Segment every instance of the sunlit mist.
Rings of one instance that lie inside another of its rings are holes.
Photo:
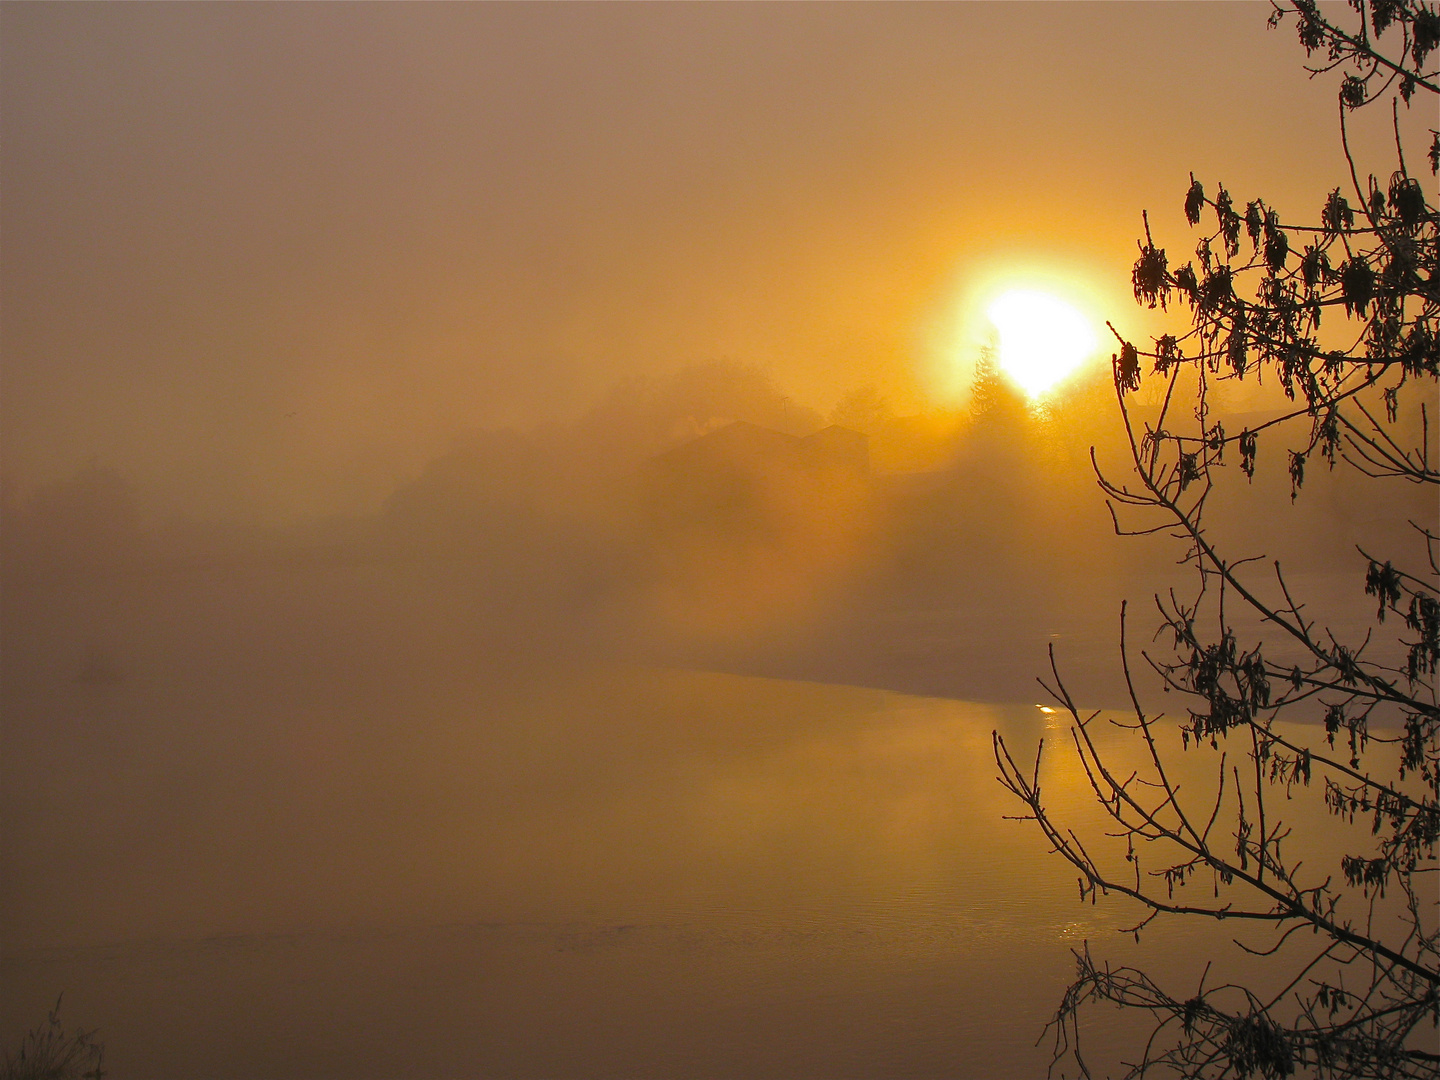
[[[1055,296],[1041,291],[1017,289],[1005,292],[988,306],[987,315],[1000,334],[1000,365],[1029,396],[1036,397],[1047,392],[1071,374],[1096,352],[1098,343],[1090,323],[1076,308]]]
[[[0,1],[0,1080],[32,1030],[98,1031],[107,1075],[159,1080],[679,1077],[1038,1077],[1051,1067],[1050,1023],[1087,940],[1120,965],[1163,953],[1166,992],[1191,997],[1213,955],[1233,980],[1236,921],[1141,941],[1122,897],[1081,906],[1073,871],[998,778],[994,735],[1045,754],[1030,767],[1057,817],[1110,846],[1064,703],[1036,683],[1062,686],[1127,770],[1137,732],[1108,722],[1164,691],[1149,637],[1188,545],[1110,509],[1097,485],[1134,476],[1121,400],[1136,425],[1158,426],[1168,381],[1151,370],[1117,402],[1109,329],[1140,346],[1189,327],[1190,309],[1136,305],[1132,269],[1147,226],[1177,272],[1216,224],[1186,221],[1191,173],[1293,221],[1311,220],[1337,183],[1334,97],[1308,78],[1294,33],[1267,33],[1268,4],[43,4]],[[1436,514],[1430,485],[1395,484],[1385,517],[1371,516],[1355,471],[1313,462],[1297,500],[1289,455],[1266,433],[1257,459],[1230,452],[1204,528],[1238,557],[1276,559],[1340,631],[1375,622],[1364,551],[1400,550]],[[1238,379],[1207,372],[1207,427],[1238,441],[1296,406],[1276,380]],[[1355,110],[1351,155],[1389,177],[1397,128],[1428,144],[1431,113]],[[1283,827],[1348,844],[1324,802],[1297,792]],[[1120,1020],[1086,1031],[1087,1056],[1130,1035]],[[1243,237],[1234,265],[1274,256]],[[1356,321],[1326,312],[1324,334],[1352,333]],[[1170,418],[1199,377],[1184,365]],[[1279,596],[1270,562],[1247,564]]]

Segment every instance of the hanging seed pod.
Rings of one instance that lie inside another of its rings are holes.
[[[1265,236],[1264,249],[1265,260],[1272,273],[1277,273],[1283,269],[1288,253],[1288,236],[1278,228],[1275,214],[1272,210],[1267,216],[1264,231]]]
[[[1141,377],[1138,353],[1133,344],[1124,342],[1119,354],[1112,354],[1112,364],[1116,386],[1123,392],[1136,390],[1139,386]]]
[[[1136,303],[1148,303],[1148,307],[1166,309],[1170,285],[1166,281],[1167,267],[1167,257],[1165,251],[1147,243],[1141,247],[1141,254],[1132,271],[1132,282]]]
[[[1233,205],[1230,195],[1222,187],[1216,197],[1216,212],[1227,253],[1234,256],[1238,251],[1238,240],[1241,223],[1240,217],[1233,209]]]
[[[1361,255],[1342,265],[1340,269],[1340,277],[1342,294],[1347,313],[1354,315],[1363,315],[1367,305],[1374,298],[1375,277],[1374,272]]]
[[[1391,178],[1388,198],[1391,209],[1406,227],[1414,227],[1425,214],[1426,206],[1425,193],[1418,181],[1397,172]]]
[[[1371,13],[1372,25],[1377,37],[1383,34],[1401,10],[1400,0],[1371,0]]]
[[[1423,8],[1417,13],[1412,26],[1412,55],[1417,67],[1423,67],[1427,56],[1440,44],[1440,14]]]
[[[1191,177],[1191,184],[1186,196],[1184,204],[1186,218],[1189,224],[1193,226],[1199,223],[1201,211],[1204,205],[1204,192],[1203,187],[1199,181],[1195,179],[1192,172]]]
[[[1386,200],[1372,176],[1369,200],[1369,213],[1372,219],[1379,220],[1385,215]]]
[[[1224,428],[1222,424],[1217,422],[1211,431],[1206,434],[1206,446],[1215,456],[1215,464],[1223,464],[1224,450],[1226,443]]]
[[[1248,370],[1248,344],[1246,334],[1246,321],[1242,315],[1237,317],[1226,343],[1226,360],[1233,373],[1242,379]]]
[[[1183,359],[1177,340],[1173,335],[1164,335],[1156,340],[1156,349],[1154,371],[1159,374],[1165,374],[1173,367],[1179,364]]]
[[[1198,463],[1198,455],[1194,453],[1182,453],[1180,457],[1178,478],[1180,491],[1185,491],[1189,485],[1199,478],[1200,474]]]
[[[1349,206],[1346,198],[1342,196],[1337,188],[1330,193],[1322,211],[1322,222],[1327,233],[1334,234],[1350,231],[1354,226],[1354,212]]]
[[[1388,560],[1382,565],[1371,559],[1367,572],[1365,584],[1365,594],[1377,597],[1378,601],[1377,620],[1383,622],[1385,618],[1387,607],[1396,607],[1401,599],[1401,577]]]
[[[1245,220],[1246,231],[1252,243],[1252,248],[1258,250],[1263,227],[1263,221],[1261,204],[1257,201],[1251,201],[1247,206]]]
[[[1208,276],[1201,287],[1201,310],[1208,311],[1220,310],[1233,295],[1232,275],[1228,266],[1217,267],[1214,273]]]
[[[1241,468],[1248,478],[1253,479],[1258,445],[1257,433],[1244,428],[1239,436],[1238,445],[1241,458]]]
[[[1198,282],[1192,265],[1188,263],[1176,271],[1174,277],[1175,286],[1185,294],[1188,301],[1193,305],[1196,301],[1196,295],[1198,287]]]
[[[1321,47],[1325,40],[1325,25],[1317,9],[1312,5],[1297,4],[1297,36],[1308,54]]]

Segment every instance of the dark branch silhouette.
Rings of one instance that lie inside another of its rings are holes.
[[[1151,974],[1094,960],[1087,945],[1054,1020],[1056,1063],[1070,1059],[1088,1077],[1080,1023],[1085,1006],[1102,1001],[1148,1013],[1155,1025],[1127,1075],[1391,1077],[1437,1076],[1436,1027],[1440,1014],[1440,941],[1436,928],[1440,830],[1440,715],[1434,678],[1440,658],[1440,536],[1432,523],[1413,523],[1417,551],[1383,556],[1362,548],[1364,592],[1376,600],[1375,625],[1358,640],[1342,640],[1296,600],[1279,562],[1229,557],[1206,520],[1206,506],[1234,463],[1250,481],[1262,442],[1284,440],[1292,500],[1301,496],[1310,464],[1345,465],[1374,484],[1376,506],[1384,510],[1391,481],[1440,486],[1429,409],[1440,372],[1440,217],[1431,199],[1440,160],[1440,136],[1431,130],[1428,185],[1410,174],[1400,136],[1397,103],[1440,93],[1430,59],[1440,47],[1440,17],[1434,5],[1410,0],[1356,0],[1354,27],[1338,26],[1310,0],[1275,3],[1270,25],[1294,22],[1307,53],[1324,57],[1312,74],[1340,71],[1340,131],[1354,200],[1334,188],[1313,225],[1286,224],[1259,198],[1241,208],[1222,186],[1210,194],[1192,174],[1183,209],[1192,227],[1214,214],[1190,261],[1176,268],[1152,237],[1147,215],[1131,282],[1138,304],[1188,309],[1190,328],[1140,347],[1116,333],[1113,377],[1131,462],[1123,480],[1095,470],[1118,534],[1176,537],[1197,584],[1190,600],[1173,590],[1156,599],[1164,648],[1139,653],[1169,693],[1187,703],[1178,727],[1186,751],[1216,753],[1211,792],[1183,790],[1157,737],[1165,721],[1144,708],[1133,677],[1123,604],[1119,647],[1134,719],[1105,722],[1071,698],[1052,648],[1048,689],[1072,719],[1072,743],[1093,797],[1126,847],[1122,861],[1099,841],[1088,843],[1054,816],[1040,789],[1040,753],[1023,769],[998,733],[993,737],[1000,782],[1020,799],[1055,851],[1080,871],[1082,900],[1116,893],[1143,905],[1136,936],[1162,913],[1274,925],[1274,942],[1247,952],[1295,968],[1280,992],[1264,996],[1239,985],[1206,986],[1209,968],[1192,996],[1174,996]],[[1336,867],[1301,866],[1274,797],[1317,786],[1330,815],[1371,827]],[[1389,96],[1398,165],[1387,182],[1361,178],[1349,145],[1347,114]],[[1294,407],[1252,428],[1227,433],[1209,403],[1214,384],[1272,378]],[[1096,723],[1117,723],[1133,732],[1143,765],[1132,773],[1118,770],[1094,736]],[[1147,376],[1166,380],[1158,407],[1141,409],[1132,396]],[[1279,640],[1245,637],[1239,613]],[[1321,320],[1346,346],[1322,345]],[[1281,720],[1311,721],[1300,733],[1275,726]],[[1295,944],[1313,942],[1297,961]]]

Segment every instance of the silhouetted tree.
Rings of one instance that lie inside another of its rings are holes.
[[[1068,1057],[1088,1077],[1079,1041],[1083,1008],[1099,1001],[1148,1012],[1155,1026],[1127,1075],[1409,1077],[1440,1075],[1440,943],[1437,939],[1437,841],[1440,837],[1440,718],[1434,677],[1440,656],[1440,546],[1435,517],[1415,522],[1413,552],[1360,550],[1354,580],[1375,603],[1374,627],[1352,639],[1295,596],[1279,565],[1223,553],[1206,510],[1217,484],[1254,475],[1258,455],[1285,450],[1293,500],[1316,463],[1353,468],[1366,479],[1376,513],[1393,512],[1393,484],[1438,485],[1430,419],[1440,365],[1440,221],[1428,185],[1410,174],[1397,115],[1418,96],[1433,112],[1440,19],[1433,2],[1352,0],[1353,24],[1307,0],[1275,3],[1270,24],[1293,23],[1317,73],[1338,72],[1340,128],[1350,183],[1329,193],[1314,225],[1293,225],[1260,199],[1242,204],[1193,178],[1183,205],[1192,226],[1208,220],[1192,260],[1174,268],[1146,225],[1133,275],[1134,297],[1151,308],[1187,308],[1191,326],[1143,347],[1121,339],[1112,372],[1133,468],[1128,479],[1099,478],[1120,533],[1168,533],[1182,541],[1196,589],[1158,597],[1160,649],[1141,654],[1188,713],[1177,724],[1185,754],[1215,754],[1209,791],[1179,784],[1170,730],[1142,704],[1131,673],[1121,609],[1121,650],[1134,709],[1129,726],[1144,767],[1121,769],[1096,740],[1097,713],[1083,714],[1061,680],[1052,652],[1050,688],[1073,720],[1073,743],[1117,844],[1071,832],[1041,796],[1039,764],[1022,768],[998,734],[994,744],[1002,778],[1059,853],[1080,871],[1082,899],[1117,893],[1144,905],[1139,931],[1163,912],[1271,926],[1278,991],[1202,983],[1186,993],[1132,967],[1113,968],[1084,952],[1055,1018],[1057,1063]],[[1273,420],[1228,432],[1206,399],[1216,380],[1273,379],[1290,403]],[[1346,119],[1375,102],[1390,102],[1398,164],[1388,180],[1362,179],[1350,151]],[[1307,790],[1327,807],[1348,848],[1334,865],[1301,865],[1284,801]],[[1133,393],[1150,376],[1165,380],[1163,401],[1141,409]],[[1440,169],[1440,140],[1431,130],[1427,172]]]
[[[1023,394],[1001,372],[996,350],[992,345],[985,345],[980,348],[977,360],[970,407],[971,416],[977,424],[1013,428],[1023,423],[1027,415],[1027,407]]]
[[[894,413],[886,399],[872,383],[855,388],[842,398],[830,415],[830,422],[869,435],[874,435],[894,418]]]

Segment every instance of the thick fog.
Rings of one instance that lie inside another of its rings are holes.
[[[1117,538],[1093,478],[1089,445],[1103,469],[1124,467],[1104,377],[1037,410],[995,381],[963,408],[896,416],[876,390],[854,392],[828,417],[745,365],[708,363],[663,379],[626,381],[574,423],[474,431],[366,511],[270,526],[146,515],[143,488],[99,460],[56,482],[5,491],[0,686],[4,702],[0,900],[17,1030],[58,992],[110,1032],[122,1074],[191,1075],[196,1057],[235,1047],[218,1075],[433,1074],[485,1062],[492,1075],[702,1074],[812,1067],[869,1071],[880,1048],[901,1075],[925,1074],[978,1044],[977,1068],[1014,1068],[1022,1042],[994,1026],[1042,1023],[1063,970],[1072,884],[1030,833],[1006,832],[983,737],[995,725],[1031,738],[1052,646],[1070,689],[1091,706],[1120,706],[1118,600],[1132,600],[1148,647],[1149,595],[1175,581],[1183,545],[1167,537]],[[1319,471],[1294,502],[1278,453],[1219,505],[1210,522],[1236,550],[1283,559],[1289,580],[1354,627],[1371,614],[1356,543],[1389,544],[1346,473]],[[1036,950],[1008,986],[1009,1019],[982,1020],[957,982]],[[438,1058],[397,1059],[379,1034],[397,1023],[422,1030]],[[340,1044],[304,1031],[315,1022],[302,984],[357,1033]],[[759,1041],[761,1002],[815,1035]],[[920,1010],[939,1041],[888,1042]],[[806,1022],[798,1012],[817,980],[839,995]],[[573,1011],[557,1023],[546,1010],[558,994]],[[882,926],[879,951],[853,950]],[[917,971],[938,982],[915,998]]]
[[[1067,948],[1125,918],[1069,909],[1075,886],[993,783],[989,730],[1046,737],[1049,655],[1086,706],[1122,706],[1118,613],[1128,599],[1134,649],[1153,648],[1154,594],[1186,580],[1174,537],[1119,537],[1094,472],[1123,479],[1128,457],[1104,349],[1038,404],[994,371],[983,301],[1007,282],[1051,286],[1137,341],[1175,315],[1135,308],[1128,278],[1142,208],[1183,247],[1189,171],[1309,212],[1332,186],[1331,111],[1251,5],[5,5],[0,12],[0,863],[0,1050],[64,993],[74,1020],[106,1032],[114,1076],[918,1075],[1035,1073],[1029,1049],[1071,967]],[[1235,556],[1265,556],[1346,630],[1373,616],[1362,553],[1414,545],[1403,520],[1434,521],[1425,493],[1396,483],[1381,515],[1369,480],[1317,461],[1296,499],[1279,442],[1263,444],[1253,482],[1231,464],[1206,523]],[[1257,425],[1288,407],[1277,391],[1222,384],[1211,402],[1229,429]],[[1358,152],[1383,159],[1389,128],[1353,133]],[[1129,400],[1141,418],[1159,405],[1152,379]],[[1225,114],[1225,138],[1206,133],[1203,110]]]

